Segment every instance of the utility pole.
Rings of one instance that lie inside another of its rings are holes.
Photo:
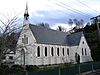
[[[99,27],[100,21],[100,15],[97,16],[89,19],[93,20],[92,19],[96,22],[98,35],[99,46],[100,44],[100,25]]]

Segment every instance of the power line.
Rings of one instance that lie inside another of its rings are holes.
[[[84,3],[78,0],[77,0],[79,3],[83,5],[96,12],[96,13],[100,13],[100,12],[90,7]]]
[[[51,0],[47,0],[63,8],[67,9],[68,10],[72,11],[72,12],[79,13],[71,9],[67,8],[55,2],[52,1]],[[80,13],[79,14],[80,14]]]
[[[90,15],[81,11],[74,8],[70,6],[65,4],[66,3],[60,2],[62,4],[76,11],[87,15],[90,16]]]
[[[60,10],[60,12],[65,13],[67,16],[69,15],[75,17],[76,17],[65,12]],[[68,14],[68,15],[67,14]]]
[[[58,6],[59,6],[66,9],[66,7],[63,6],[59,4],[49,0],[47,0],[57,5]],[[67,11],[68,10],[75,12],[72,10],[67,8]],[[60,11],[66,14],[69,14],[63,11]],[[80,14],[80,13],[79,12],[79,14]],[[72,15],[71,14],[71,16],[72,16]]]
[[[79,10],[76,11],[76,9],[73,10],[73,8],[69,6],[70,8],[66,8],[65,6],[63,6],[65,4],[61,5],[61,3],[60,4],[56,2],[50,0],[47,0],[61,7],[66,9],[79,14],[84,15],[84,16],[90,16],[91,17],[91,16],[85,13],[83,14],[83,12],[81,12]],[[66,5],[67,7],[69,7]],[[71,8],[71,9],[70,9]]]

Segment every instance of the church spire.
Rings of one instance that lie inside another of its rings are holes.
[[[28,18],[29,20],[28,8],[28,3],[26,1],[26,7],[24,15],[24,25],[28,24],[29,23]]]

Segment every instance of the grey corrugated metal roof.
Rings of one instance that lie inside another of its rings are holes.
[[[44,44],[49,44],[62,45],[71,45],[69,46],[74,45],[78,45],[79,41],[80,41],[80,37],[81,37],[80,33],[75,33],[75,35],[73,34],[68,36],[66,32],[58,31],[47,28],[40,26],[38,26],[30,24],[31,25],[29,25],[32,32],[35,38],[37,43]]]
[[[70,46],[74,46],[79,45],[81,37],[83,34],[83,32],[76,32],[78,33],[74,33],[72,34],[67,36],[68,44]]]

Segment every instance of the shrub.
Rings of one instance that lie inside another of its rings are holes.
[[[35,71],[39,70],[39,67],[38,66],[28,65],[26,67],[27,72],[28,71]]]
[[[22,66],[18,65],[14,65],[9,69],[9,73],[10,73],[23,72],[24,70],[24,68]]]
[[[9,67],[6,65],[0,65],[0,75],[6,75],[7,72],[8,74]]]

